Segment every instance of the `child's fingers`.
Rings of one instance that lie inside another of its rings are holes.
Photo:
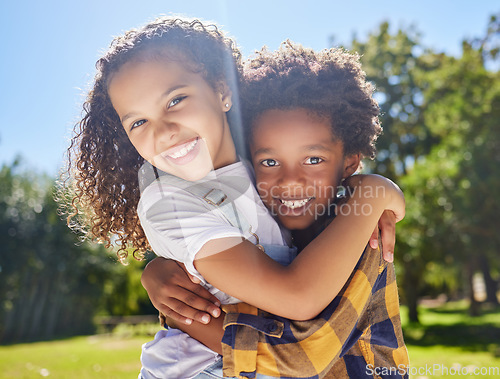
[[[194,289],[194,291],[185,298],[185,303],[195,309],[207,312],[211,314],[212,316],[217,317],[220,315],[220,308],[221,304],[219,300],[213,295],[204,288],[198,285],[199,288]]]
[[[196,284],[200,284],[201,283],[200,279],[195,276],[188,273],[188,275],[191,281]]]
[[[385,211],[379,221],[379,227],[381,231],[382,249],[384,259],[389,262],[393,261],[394,257],[393,253],[395,248],[395,243],[396,235],[395,237],[396,215],[391,211]]]
[[[221,312],[220,308],[220,301],[214,296],[208,292],[204,287],[197,288],[194,292],[187,291],[184,295],[180,300],[189,308],[199,311],[198,313],[203,313],[205,312],[215,317],[219,316]],[[193,317],[195,319],[201,322],[199,318]],[[185,316],[190,317],[189,314]]]
[[[377,249],[378,247],[378,242],[379,230],[378,226],[376,226],[370,238],[369,243],[371,248],[373,249]]]
[[[196,277],[190,274],[186,269],[184,265],[177,263],[182,268],[189,278],[191,282],[189,284],[184,282],[179,284],[181,287],[183,286],[190,291],[199,296],[209,301],[214,304],[218,307],[220,306],[220,301],[212,294],[205,288],[199,284],[200,280]],[[194,304],[189,304],[192,305]]]
[[[169,297],[165,296],[160,302],[170,308],[172,312],[189,319],[193,319],[203,323],[208,323],[210,316],[218,317],[221,313],[219,300],[203,287],[199,285],[191,284],[191,288],[187,288],[179,286],[172,290]],[[170,317],[167,313],[166,315]]]
[[[162,304],[162,305],[156,307],[162,314],[164,314],[159,317],[162,318],[161,316],[165,317],[166,315],[166,319],[161,320],[162,322],[165,321],[168,326],[173,327],[179,327],[176,325],[181,324],[189,325],[192,324],[193,320],[192,318],[186,317],[176,312],[172,309],[167,306]]]
[[[167,316],[176,321],[186,324],[191,324],[192,320],[205,324],[209,322],[211,317],[216,317],[220,316],[221,312],[220,308],[219,308],[209,301],[199,297],[192,293],[187,295],[181,300],[170,298],[168,304],[162,304],[159,310]]]

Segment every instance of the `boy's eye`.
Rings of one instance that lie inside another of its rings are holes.
[[[148,121],[144,119],[136,121],[132,124],[130,130],[132,130],[136,128],[137,127],[139,127]]]
[[[305,164],[310,165],[315,165],[320,163],[323,162],[323,159],[318,157],[311,157],[306,160]]]
[[[261,160],[261,164],[266,167],[274,167],[279,165],[277,161],[273,159],[266,159],[262,161]]]
[[[174,107],[174,106],[178,104],[186,98],[186,96],[179,96],[175,98],[168,104],[168,108]]]

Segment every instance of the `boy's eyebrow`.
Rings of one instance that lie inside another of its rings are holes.
[[[332,149],[322,144],[313,144],[311,145],[307,145],[303,147],[303,150],[308,151],[319,151],[330,152],[331,150]],[[260,148],[255,151],[253,155],[255,156],[261,154],[272,154],[275,150],[271,148]]]
[[[170,93],[175,92],[173,91],[189,86],[186,84],[176,84],[169,88],[161,95],[159,99],[160,101],[164,98],[170,95]],[[133,112],[130,112],[123,116],[121,119],[122,124],[128,119],[135,116],[137,114]]]
[[[254,155],[265,154],[269,154],[273,152],[274,150],[270,148],[260,148],[255,151],[253,155],[256,156]]]
[[[317,150],[324,151],[328,151],[332,150],[328,147],[322,144],[314,144],[312,145],[308,145],[304,147],[304,150],[311,151]]]

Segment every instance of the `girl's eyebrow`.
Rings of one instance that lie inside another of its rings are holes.
[[[168,89],[160,96],[160,100],[168,96],[173,92],[177,90],[188,86],[188,84],[178,84],[174,85]]]
[[[159,97],[159,101],[160,101],[171,94],[173,92],[177,90],[189,86],[186,84],[176,84],[169,88]],[[137,113],[131,112],[123,116],[121,119],[122,124],[128,119],[133,117],[137,115],[135,114]]]
[[[132,112],[130,113],[129,113],[123,116],[122,120],[121,118],[121,123],[124,124],[126,120],[135,116],[137,114]]]

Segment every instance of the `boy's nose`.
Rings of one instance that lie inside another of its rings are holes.
[[[286,187],[301,186],[305,184],[305,179],[300,169],[292,167],[288,168],[284,167],[281,171],[278,181],[279,186]]]

